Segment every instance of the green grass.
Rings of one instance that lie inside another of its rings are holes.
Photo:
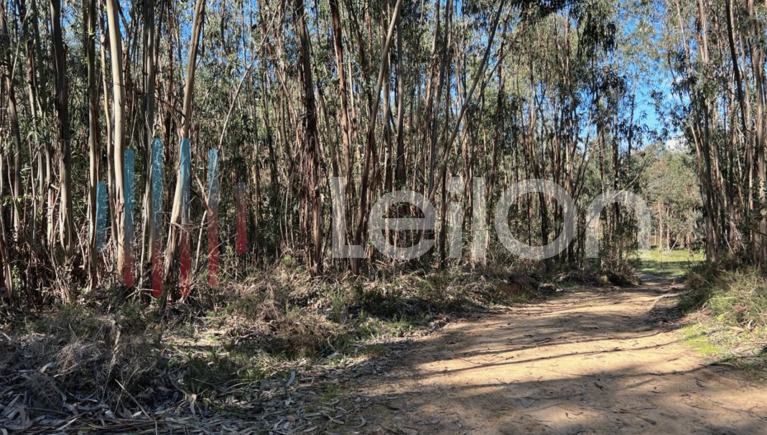
[[[674,250],[666,252],[660,252],[656,249],[649,250],[639,250],[637,258],[641,264],[636,268],[636,272],[672,278],[678,278],[684,276],[691,267],[705,261],[705,255],[701,253],[692,253],[686,250]]]
[[[685,313],[695,313],[692,318],[693,322],[685,330],[685,342],[702,354],[715,357],[722,362],[752,374],[759,378],[767,377],[767,280],[760,270],[749,267],[744,267],[737,270],[721,270],[715,265],[705,263],[693,268],[687,276],[686,284],[690,291],[680,299],[678,307]]]
[[[737,271],[724,271],[715,276],[702,276],[698,268],[690,276],[688,286],[692,292],[680,301],[681,307],[690,310],[702,308],[707,312],[720,324],[731,327],[743,328],[750,330],[761,328],[767,329],[767,280],[759,270],[748,268]]]
[[[723,351],[703,334],[699,329],[706,329],[704,328],[696,327],[699,325],[691,325],[684,328],[684,342],[703,355],[712,357],[723,353]]]

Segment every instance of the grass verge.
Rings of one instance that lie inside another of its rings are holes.
[[[687,285],[689,292],[680,299],[679,308],[690,315],[692,322],[686,329],[686,341],[699,352],[716,358],[722,363],[746,369],[762,378],[767,380],[767,277],[754,268],[743,268],[727,271],[721,270],[717,265],[702,264],[693,268],[687,276]]]
[[[638,273],[647,274],[672,278],[680,278],[686,275],[691,268],[705,261],[705,255],[701,253],[692,252],[685,250],[674,250],[665,252],[661,252],[656,249],[640,250],[634,260],[637,262],[636,270]]]

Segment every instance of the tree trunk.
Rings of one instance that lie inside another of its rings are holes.
[[[197,53],[201,37],[205,11],[205,0],[196,0],[194,22],[192,30],[184,93],[183,110],[183,121],[179,139],[188,138],[191,129],[194,92],[194,80],[196,68]],[[179,251],[179,227],[181,215],[181,172],[177,170],[177,179],[172,208],[169,233],[164,262],[164,275],[168,280],[173,266],[173,261]]]
[[[396,96],[397,100],[397,143],[395,161],[396,159],[395,180],[395,188],[400,189],[404,188],[406,178],[403,123],[404,123],[404,75],[403,56],[404,54],[402,44],[403,35],[401,23],[397,21],[397,43],[396,47],[397,51],[396,76],[397,84],[397,92]]]
[[[13,219],[14,241],[18,242],[21,230],[21,218],[19,201],[21,196],[20,158],[21,150],[21,140],[18,119],[18,111],[16,101],[15,91],[12,78],[12,66],[10,52],[10,35],[8,30],[5,12],[6,6],[3,1],[0,5],[0,51],[3,55],[0,61],[5,64],[3,79],[3,85],[5,86],[8,98],[8,115],[13,141],[13,163],[11,191],[13,202]]]
[[[360,192],[360,207],[358,211],[355,234],[355,241],[358,246],[362,241],[362,235],[368,203],[368,184],[370,176],[371,166],[373,163],[375,151],[375,127],[382,85],[386,68],[386,62],[391,44],[394,28],[397,21],[401,7],[402,0],[397,0],[388,30],[388,32],[381,55],[382,58],[376,87],[374,92],[375,100],[371,102],[369,124],[366,141],[366,147]],[[353,270],[356,274],[358,270],[356,266],[357,262],[353,260]]]
[[[115,217],[116,226],[113,230],[117,241],[117,269],[119,273],[123,273],[125,265],[125,254],[126,250],[124,220],[125,214],[124,181],[124,130],[125,126],[124,113],[124,92],[122,70],[122,39],[120,29],[118,10],[120,6],[118,0],[106,0],[107,15],[109,35],[111,69],[113,90],[113,114],[114,122],[112,134],[114,143],[113,150],[115,184],[114,186],[113,213]]]
[[[98,72],[95,67],[95,60],[96,10],[95,0],[83,0],[84,22],[84,42],[86,54],[87,72],[87,93],[89,112],[89,133],[88,137],[89,151],[89,173],[88,206],[89,228],[89,262],[90,286],[93,290],[97,284],[97,259],[96,232],[96,202],[97,186],[99,182],[100,132],[98,91],[96,80]]]
[[[55,77],[54,85],[55,95],[54,105],[57,113],[58,141],[60,152],[60,242],[66,252],[71,252],[73,245],[73,230],[71,178],[71,151],[69,133],[68,86],[65,61],[66,55],[61,26],[61,13],[60,0],[51,0],[51,12],[53,47],[53,58]]]
[[[303,0],[296,0],[294,13],[296,30],[300,38],[301,66],[305,115],[304,120],[304,136],[300,145],[303,149],[303,155],[306,179],[304,184],[306,191],[304,200],[308,202],[306,210],[305,222],[311,221],[312,238],[309,259],[309,269],[312,275],[316,276],[322,273],[322,207],[320,197],[319,175],[320,170],[319,155],[319,143],[316,107],[310,57],[310,45],[307,27]],[[307,214],[311,212],[311,217]]]
[[[36,41],[30,33],[29,28],[29,22],[34,21],[36,27],[36,19],[29,19],[27,14],[26,3],[22,0],[16,0],[16,6],[19,18],[22,22],[22,33],[25,44],[27,85],[33,137],[35,146],[34,147],[35,152],[30,154],[30,160],[35,153],[37,156],[37,191],[33,198],[33,210],[31,234],[31,244],[35,249],[37,246],[37,215],[38,205],[44,203],[40,197],[44,191],[43,178],[43,157],[40,151],[39,123],[42,117],[38,110],[39,92],[39,88],[37,78],[35,73],[36,67],[40,66],[35,64],[38,57]],[[31,160],[29,165],[32,166]]]
[[[757,151],[757,175],[759,206],[764,207],[767,202],[767,172],[767,164],[765,160],[765,147],[767,147],[767,126],[764,119],[765,115],[765,106],[767,106],[767,87],[765,83],[764,62],[764,48],[762,44],[757,42],[762,39],[765,31],[757,16],[753,0],[746,0],[749,18],[750,47],[751,55],[752,73],[755,85],[755,124],[754,147]],[[762,269],[767,269],[767,220],[763,213],[758,213],[758,234],[754,250],[756,262]]]
[[[155,78],[156,74],[155,61],[156,54],[155,43],[155,5],[154,0],[144,0],[144,30],[143,35],[144,57],[144,75],[145,79],[144,88],[145,93],[142,110],[143,138],[145,149],[145,177],[143,227],[144,241],[142,245],[142,251],[139,276],[143,276],[143,269],[147,258],[152,258],[154,237],[159,237],[159,234],[154,234],[152,223],[153,210],[152,197],[152,144],[154,136],[155,98]]]
[[[342,34],[339,9],[338,4],[338,0],[331,0],[329,1],[332,18],[333,38],[336,57],[336,66],[339,79],[340,107],[340,122],[342,131],[343,153],[343,173],[347,180],[347,184],[352,178],[351,155],[351,128],[349,120],[347,87],[344,66],[344,51],[342,41]]]

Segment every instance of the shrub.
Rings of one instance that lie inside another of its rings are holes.
[[[723,271],[715,265],[707,263],[693,269],[688,276],[687,286],[691,290],[680,302],[680,306],[687,311],[701,309],[710,314],[723,324],[751,329],[756,328],[763,328],[767,326],[767,278],[758,270],[754,268],[746,268],[739,270]]]

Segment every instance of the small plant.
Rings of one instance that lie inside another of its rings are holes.
[[[347,319],[347,312],[346,301],[342,293],[336,293],[331,296],[331,320],[337,323],[345,324]]]

